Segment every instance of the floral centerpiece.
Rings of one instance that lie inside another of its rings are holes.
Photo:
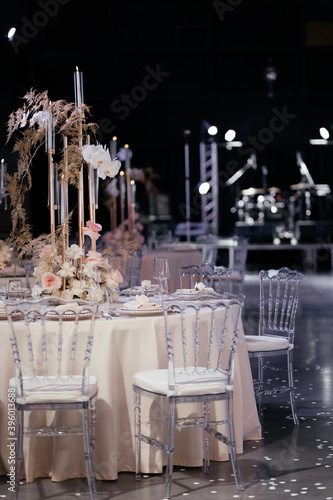
[[[93,251],[89,251],[81,267],[78,264],[83,255],[83,249],[74,243],[66,250],[65,259],[57,251],[52,245],[46,245],[41,251],[37,265],[34,272],[37,282],[32,291],[33,296],[49,294],[67,299],[79,298],[100,301],[105,290],[109,291],[110,302],[114,301],[118,299],[118,289],[119,285],[124,280],[118,269],[112,269],[107,258],[100,253]]]
[[[11,263],[13,255],[12,251],[10,247],[5,241],[1,240],[0,241],[0,270],[6,265]]]
[[[18,153],[17,171],[12,175],[7,175],[7,190],[10,197],[12,228],[7,244],[16,248],[20,259],[26,256],[32,257],[35,263],[35,275],[37,282],[33,292],[34,296],[50,294],[65,298],[79,297],[84,299],[99,300],[107,289],[111,299],[116,301],[118,288],[123,279],[119,270],[111,267],[107,254],[111,257],[114,251],[112,247],[104,245],[103,254],[96,251],[96,240],[100,237],[101,225],[95,221],[95,211],[98,206],[98,179],[110,181],[117,175],[122,164],[117,158],[112,159],[108,149],[100,144],[90,144],[90,133],[94,134],[97,128],[94,123],[86,122],[85,116],[89,114],[89,109],[86,105],[69,103],[62,100],[51,102],[46,91],[41,94],[31,89],[24,97],[24,105],[10,115],[8,123],[8,141],[16,131],[20,133],[12,150]],[[45,144],[48,157],[49,174],[50,232],[33,239],[30,223],[28,225],[24,203],[25,195],[31,189],[33,161],[38,151]],[[79,232],[78,245],[69,245],[69,226],[72,216],[68,211],[68,184],[78,188],[78,200]],[[83,179],[83,171],[87,168],[90,219],[84,228]],[[116,247],[124,256],[130,257],[132,251],[139,247],[137,234],[131,234],[132,241],[128,238],[122,239],[125,248]],[[54,180],[60,192],[60,202],[56,208],[52,202]],[[59,137],[59,159],[57,168],[52,158],[56,152],[54,136]],[[91,241],[90,250],[85,256],[84,250],[85,246],[84,237],[89,237]],[[58,227],[55,226],[56,214],[58,219]]]

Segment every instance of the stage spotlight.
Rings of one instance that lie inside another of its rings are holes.
[[[224,135],[226,141],[229,142],[234,140],[236,136],[236,134],[235,130],[231,129],[230,129],[225,133],[225,137]]]
[[[215,125],[211,125],[207,120],[203,120],[201,123],[201,135],[203,136],[207,133],[212,136],[214,136],[218,133],[218,129]]]
[[[7,37],[9,41],[12,41],[16,32],[16,28],[14,27],[12,27],[8,32]]]
[[[320,135],[322,138],[323,139],[327,139],[325,140],[329,139],[330,135],[328,130],[324,127],[320,127],[319,131]]]
[[[199,185],[198,190],[200,195],[204,195],[207,194],[210,188],[210,186],[209,182],[204,182]]]
[[[218,133],[218,130],[216,126],[213,125],[209,127],[207,131],[209,135],[214,136]]]

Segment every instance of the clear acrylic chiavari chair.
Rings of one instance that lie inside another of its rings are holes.
[[[96,378],[88,372],[93,343],[95,319],[98,309],[97,303],[80,300],[65,300],[55,297],[50,296],[37,299],[5,300],[5,309],[10,327],[11,342],[16,376],[9,381],[9,390],[15,399],[16,418],[15,427],[16,448],[15,453],[15,488],[12,498],[17,498],[19,490],[23,455],[23,436],[61,436],[81,434],[83,438],[88,486],[91,500],[97,498],[94,470],[94,402],[98,390]],[[70,410],[80,410],[82,414],[81,423],[72,427],[66,424],[58,425],[56,416],[52,421],[54,425],[46,426],[37,425],[40,416],[33,417],[33,412],[50,411],[61,412]],[[24,413],[32,412],[29,417],[29,425],[25,424]]]
[[[175,440],[175,430],[184,427],[200,427],[203,433],[203,457],[204,471],[209,472],[210,463],[209,456],[209,437],[212,436],[228,445],[237,488],[244,489],[237,457],[233,421],[233,382],[234,378],[233,361],[236,350],[243,298],[219,294],[215,292],[203,293],[189,298],[188,295],[174,294],[163,295],[162,300],[164,319],[166,362],[168,368],[136,373],[133,386],[135,406],[136,478],[141,480],[141,443],[147,443],[167,453],[167,464],[164,488],[164,499],[170,498]],[[141,401],[143,397],[154,399],[154,419],[150,413],[147,422],[142,415]],[[210,403],[225,402],[226,409],[220,421],[210,417]],[[190,404],[188,416],[179,416],[176,409],[180,404],[183,412],[184,403],[201,403],[195,406],[201,408],[201,412],[197,411],[193,415],[193,408]],[[168,428],[166,435],[159,428],[164,425]],[[176,317],[178,327],[172,324]],[[165,441],[161,436],[166,436]]]
[[[232,273],[232,269],[224,266],[216,266],[210,263],[204,263],[204,264],[189,266],[183,266],[179,268],[180,284],[181,289],[188,288],[194,288],[195,284],[199,282],[204,283],[206,287],[212,288],[219,293],[223,293],[228,291],[229,281]]]
[[[299,425],[299,420],[295,398],[294,377],[294,364],[293,359],[295,336],[296,316],[299,299],[299,290],[303,274],[285,267],[277,270],[263,270],[259,272],[260,289],[259,294],[259,316],[258,335],[245,335],[249,357],[257,359],[257,375],[254,374],[254,390],[257,398],[259,414],[262,419],[262,398],[266,395],[274,395],[289,393],[290,404],[294,423]],[[282,381],[268,385],[264,377],[265,370],[277,374],[286,370],[287,376],[286,385]],[[273,364],[270,359],[278,356],[286,361],[285,368]],[[266,365],[263,363],[267,359]]]

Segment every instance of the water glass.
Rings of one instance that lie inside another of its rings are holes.
[[[156,257],[154,258],[153,269],[153,278],[158,282],[159,282],[162,293],[167,293],[168,291],[168,281],[167,281],[170,276],[168,257]]]
[[[6,299],[8,295],[8,292],[7,285],[4,285],[0,287],[0,301],[2,301]]]
[[[99,310],[102,314],[104,316],[108,316],[110,309],[110,297],[109,292],[106,288],[103,292],[101,300],[99,302]]]
[[[18,290],[22,288],[22,283],[20,278],[11,278],[13,279],[9,279],[8,284],[8,292],[13,291],[14,291]]]

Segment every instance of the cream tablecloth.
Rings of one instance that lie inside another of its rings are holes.
[[[198,265],[202,263],[202,258],[201,251],[192,249],[178,250],[155,250],[153,251],[145,250],[142,257],[141,271],[140,280],[150,280],[153,284],[153,265],[154,257],[167,257],[169,262],[170,274],[170,278],[168,281],[169,291],[173,292],[178,288],[180,288],[179,267],[191,265]]]
[[[96,408],[96,464],[97,478],[109,480],[116,479],[119,471],[135,471],[133,419],[133,396],[132,385],[135,371],[166,368],[163,316],[151,316],[126,319],[107,320],[98,319],[96,323],[95,338],[91,363],[91,374],[97,376],[99,390]],[[29,482],[38,477],[51,477],[56,481],[76,477],[86,477],[82,443],[80,436],[58,438],[25,438],[24,451],[26,477]],[[243,440],[262,438],[253,391],[251,371],[242,328],[241,328],[235,363],[235,374],[234,409],[237,450],[240,454],[243,449]],[[0,474],[8,473],[7,424],[7,394],[8,380],[13,374],[13,364],[9,338],[9,328],[6,320],[1,322],[0,382]],[[202,466],[202,442],[200,429],[183,429],[176,438],[175,464],[186,466]],[[164,464],[160,452],[148,446],[143,445],[143,472],[160,473]],[[228,460],[228,450],[226,446],[213,440],[211,448],[211,460]],[[224,403],[219,403],[212,411],[219,413],[225,409]],[[40,327],[38,323],[30,324],[37,332]],[[175,315],[172,320],[176,326],[180,316]]]

